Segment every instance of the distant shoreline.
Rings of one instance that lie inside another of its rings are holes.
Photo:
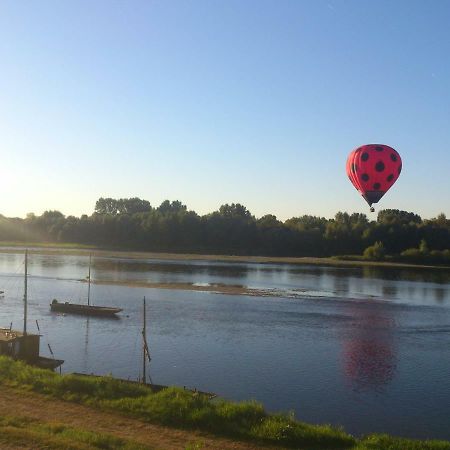
[[[235,263],[278,264],[309,265],[322,265],[340,267],[370,267],[403,268],[445,270],[450,270],[450,266],[442,266],[406,263],[383,261],[367,261],[356,259],[337,259],[337,257],[287,257],[265,256],[225,255],[182,253],[152,252],[144,251],[135,251],[112,249],[104,249],[96,247],[77,244],[42,243],[7,242],[0,242],[0,253],[16,252],[20,249],[23,250],[27,248],[30,254],[42,254],[91,255],[102,257],[136,259],[174,260],[185,261],[205,261]]]

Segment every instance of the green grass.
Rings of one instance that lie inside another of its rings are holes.
[[[385,434],[376,434],[365,437],[361,440],[355,448],[354,450],[450,450],[450,442],[445,441],[431,440],[422,441],[416,440],[393,437]]]
[[[154,393],[147,387],[136,384],[132,384],[108,377],[86,377],[74,375],[61,375],[24,364],[5,357],[0,357],[0,382],[12,386],[30,390],[62,399],[86,404],[104,409],[111,410],[149,422],[174,427],[207,431],[214,434],[240,439],[250,440],[289,447],[314,449],[327,448],[351,448],[356,441],[342,430],[326,425],[310,425],[296,421],[289,415],[268,415],[260,404],[253,402],[236,403],[218,399],[211,401],[207,396],[173,387]]]
[[[110,450],[122,449],[127,450],[152,450],[152,448],[144,445],[127,440],[118,438],[109,434],[93,432],[67,426],[60,423],[44,423],[33,419],[13,416],[0,416],[0,444],[17,445],[25,446],[36,449],[77,450],[105,449]]]
[[[108,377],[86,377],[74,375],[62,375],[36,368],[4,357],[0,357],[0,383],[37,392],[57,398],[85,404],[102,409],[117,412],[149,422],[173,427],[206,431],[215,434],[254,442],[301,449],[341,449],[368,450],[450,450],[450,442],[438,441],[419,441],[396,438],[385,435],[372,435],[358,440],[340,429],[327,425],[311,425],[295,420],[292,415],[268,414],[260,403],[251,401],[238,403],[217,399],[211,401],[205,396],[173,387],[154,393],[147,387],[122,381]],[[101,447],[105,448],[123,448],[121,447]]]

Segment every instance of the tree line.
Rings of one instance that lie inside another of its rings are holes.
[[[123,199],[101,198],[96,202],[94,214],[79,217],[63,215],[60,211],[45,211],[42,215],[28,214],[25,219],[0,217],[0,241],[75,243],[110,248],[165,252],[281,256],[327,256],[360,255],[368,259],[393,259],[417,262],[450,263],[450,221],[444,214],[425,220],[415,213],[392,209],[380,210],[375,220],[370,220],[365,214],[338,212],[333,219],[308,215],[293,217],[283,222],[270,214],[257,218],[243,205],[236,203],[222,205],[217,211],[201,216],[179,201],[165,201],[155,208],[148,201],[137,198]]]

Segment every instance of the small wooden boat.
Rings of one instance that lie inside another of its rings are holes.
[[[153,383],[147,383],[149,382],[144,383],[141,381],[136,381],[127,379],[115,378],[117,380],[125,384],[145,386],[146,387],[153,392],[156,393],[168,388],[172,386],[155,384]],[[183,386],[183,390],[192,393],[193,395],[204,396],[209,399],[213,399],[217,397],[217,394],[208,392],[201,391],[196,389],[187,388],[186,386]],[[105,378],[105,376],[99,375],[82,373],[74,372],[73,374],[78,376],[99,379]]]
[[[51,311],[63,313],[83,315],[93,316],[114,317],[118,313],[122,311],[122,309],[113,307],[105,306],[95,306],[90,304],[90,295],[91,273],[91,254],[89,260],[88,287],[87,304],[79,304],[67,302],[61,302],[54,298],[50,306]]]
[[[113,316],[123,310],[119,308],[89,305],[77,304],[66,302],[60,302],[56,299],[54,299],[50,305],[51,310],[57,312],[76,314],[84,315],[97,316]]]
[[[55,359],[50,344],[47,344],[53,358],[44,357],[40,355],[40,334],[30,334],[27,330],[27,324],[28,284],[28,252],[26,249],[25,254],[24,291],[24,296],[23,331],[12,330],[12,325],[8,328],[0,328],[0,355],[4,355],[14,359],[21,360],[29,364],[43,368],[53,370],[61,366],[64,362],[63,360]],[[39,330],[38,322],[36,320],[36,324]]]
[[[25,361],[27,363],[41,368],[53,370],[61,366],[64,361],[58,359],[45,357],[40,355],[40,335],[25,333],[7,328],[0,328],[0,355],[8,356],[14,359]]]

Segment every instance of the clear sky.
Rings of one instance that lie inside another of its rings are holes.
[[[385,143],[397,149],[403,158],[403,171],[397,183],[376,206],[413,211],[429,219],[441,212],[450,215],[450,0],[294,0],[94,1],[0,0],[0,214],[23,217],[28,212],[42,213],[45,209],[57,209],[68,215],[91,214],[98,197],[143,197],[156,206],[165,199],[180,200],[201,214],[214,211],[223,203],[240,202],[258,217],[271,212],[281,219],[307,214],[331,217],[338,211],[368,213],[368,207],[345,176],[345,161],[350,151],[363,143]]]

